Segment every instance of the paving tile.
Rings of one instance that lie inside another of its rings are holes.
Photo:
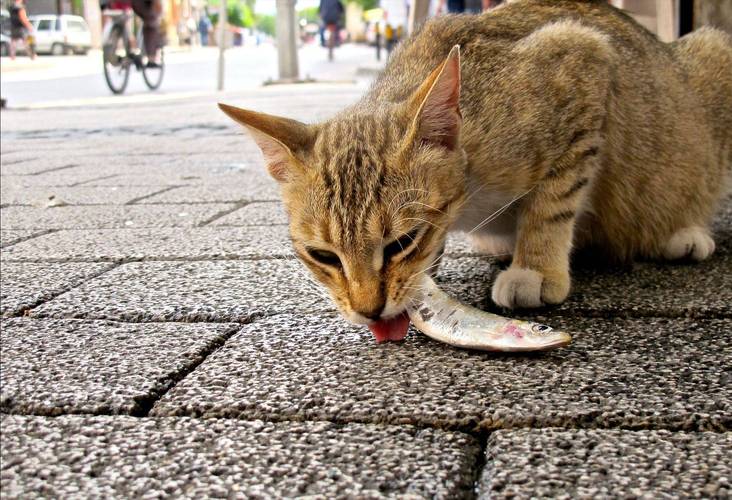
[[[445,245],[445,254],[453,256],[479,256],[484,255],[475,250],[466,234],[461,232],[453,232],[448,235]]]
[[[732,493],[732,433],[674,433],[665,431],[523,429],[493,432],[488,440],[487,463],[478,486],[478,498],[516,498],[530,495],[536,498],[676,498],[680,496],[688,498],[729,498]]]
[[[0,247],[6,247],[31,238],[49,233],[48,230],[0,230]]]
[[[715,239],[717,247],[717,253],[732,254],[732,195],[722,201],[719,210],[712,224],[712,229],[715,235]]]
[[[476,462],[480,449],[474,438],[464,434],[405,426],[389,427],[356,424],[340,425],[324,422],[246,422],[231,420],[163,419],[69,415],[55,418],[2,415],[3,472],[1,484],[5,498],[24,498],[41,494],[46,497],[141,498],[185,497],[192,498],[294,498],[462,498],[471,496]]]
[[[291,312],[324,311],[333,310],[333,305],[323,292],[315,289],[306,278],[306,272],[299,262],[291,260],[256,260],[246,261],[156,262],[133,263],[125,264],[33,311],[34,316],[46,316],[76,318],[116,319],[128,321],[246,321],[257,315]]]
[[[614,317],[619,316],[688,316],[692,317],[721,316],[732,317],[732,254],[719,254],[704,262],[697,264],[643,263],[634,265],[632,269],[622,270],[592,269],[586,268],[575,271],[572,291],[567,301],[560,305],[545,310],[553,314],[586,315]],[[499,309],[490,302],[489,307],[493,310]]]
[[[584,427],[665,428],[689,430],[728,430],[732,425],[728,367],[732,352],[730,320],[653,319],[613,320],[572,318],[554,318],[549,325],[571,332],[575,338],[569,347],[542,354],[504,355],[458,350],[411,331],[403,343],[376,344],[366,327],[351,326],[338,316],[285,314],[255,321],[245,327],[161,399],[153,409],[152,415],[311,420],[321,419],[485,430],[516,427]]]
[[[90,171],[83,175],[74,173],[75,168],[49,172],[39,175],[14,175],[16,176],[3,175],[0,180],[6,189],[10,189],[19,190],[24,188],[41,187],[66,187],[79,185],[96,180],[107,175],[103,173]]]
[[[66,205],[121,205],[137,199],[160,191],[162,187],[123,187],[113,186],[109,187],[93,186],[43,188],[7,188],[3,185],[0,197],[2,205],[28,205],[42,208]]]
[[[56,320],[38,320],[27,318],[13,318],[2,321],[2,336],[3,367],[1,375],[0,408],[3,412],[48,415],[69,413],[120,414],[143,414],[151,402],[204,358],[207,353],[238,328],[236,324],[195,324],[161,323],[133,324],[104,321]]]
[[[229,186],[245,188],[254,182],[259,183],[265,181],[275,184],[268,174],[258,150],[249,152],[245,150],[234,155],[217,152],[215,154],[183,156],[179,155],[153,155],[131,156],[123,163],[96,164],[80,166],[74,170],[77,176],[86,178],[91,176],[98,177],[84,186],[179,186],[204,184],[224,190]]]
[[[264,225],[270,226],[275,225],[283,225],[288,223],[288,219],[283,204],[279,202],[256,202],[247,205],[213,222],[212,225],[219,226],[241,226]]]
[[[474,291],[469,297],[474,298],[480,290],[484,290],[485,301],[473,304],[483,309],[500,314],[532,318],[538,315],[557,316],[630,317],[719,317],[732,318],[732,255],[722,252],[707,261],[697,264],[639,263],[628,269],[622,269],[581,267],[573,272],[573,287],[567,300],[561,305],[530,310],[507,311],[495,305],[490,298],[490,293],[495,277],[505,266],[487,257],[463,257],[456,253],[443,258],[439,273],[450,277],[450,282],[461,283]],[[466,300],[457,292],[456,298]]]
[[[41,317],[114,319],[128,321],[248,321],[257,316],[287,313],[305,313],[317,311],[334,311],[335,307],[323,288],[315,285],[304,266],[299,261],[288,259],[260,259],[244,261],[152,262],[124,264],[54,300],[33,310],[30,314]],[[465,260],[448,264],[438,277],[444,289],[469,304],[480,306],[487,300],[487,288],[478,280],[468,283],[454,280],[454,276],[481,276],[492,271],[488,261],[473,262]]]
[[[163,205],[147,206],[68,206],[48,208],[22,207],[6,207],[1,209],[0,214],[3,229],[86,229],[164,227],[191,227],[202,223],[234,207],[233,205],[217,204],[200,205],[170,206]]]
[[[236,182],[227,183],[224,179],[215,179],[222,184],[213,184],[209,178],[203,180],[207,183],[178,187],[151,197],[143,201],[143,203],[200,203],[223,202],[266,201],[276,201],[280,200],[279,186],[272,180],[255,177],[247,180],[236,179]],[[111,178],[108,182],[112,182]]]
[[[3,259],[7,261],[58,261],[156,260],[252,258],[288,257],[294,255],[286,225],[274,227],[241,227],[163,228],[129,229],[63,230],[29,241],[19,243],[3,250]]]
[[[78,163],[70,160],[69,156],[58,156],[50,157],[38,152],[31,151],[24,155],[6,159],[4,153],[0,162],[0,174],[4,176],[13,175],[40,175],[51,172],[58,172],[74,168]]]
[[[0,314],[5,315],[16,314],[44,300],[48,300],[97,275],[113,267],[111,263],[19,263],[3,262],[0,277]]]

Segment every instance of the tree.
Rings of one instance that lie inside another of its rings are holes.
[[[276,32],[276,17],[273,15],[256,15],[256,27],[258,30],[271,36],[275,36]]]
[[[227,0],[227,13],[228,23],[234,26],[243,27],[250,27],[254,26],[254,17],[250,8],[245,0]],[[218,14],[219,0],[210,0],[209,5],[213,12],[210,18],[213,24],[218,24]]]
[[[379,6],[379,0],[349,0],[351,1],[345,3],[355,3],[359,5],[363,8],[364,11],[376,8]]]
[[[318,9],[318,7],[309,7],[298,11],[298,17],[305,20],[310,23],[319,23],[320,19]]]

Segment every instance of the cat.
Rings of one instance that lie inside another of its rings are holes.
[[[223,111],[248,129],[262,151],[270,174],[280,183],[295,252],[330,294],[343,315],[353,323],[382,327],[401,318],[417,276],[432,269],[441,254],[448,229],[468,231],[481,251],[511,256],[511,265],[499,274],[492,288],[492,301],[505,308],[528,308],[563,302],[570,292],[570,258],[573,248],[599,248],[620,262],[640,258],[702,261],[716,249],[708,223],[727,188],[732,166],[732,44],[727,34],[707,27],[666,45],[624,13],[602,1],[523,0],[477,15],[444,16],[432,19],[396,49],[385,68],[360,101],[323,123],[308,125],[292,120],[222,105]]]

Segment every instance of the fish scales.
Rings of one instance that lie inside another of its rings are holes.
[[[570,334],[554,330],[549,326],[529,321],[508,318],[477,309],[461,303],[442,291],[429,275],[423,275],[416,289],[421,290],[412,297],[411,304],[407,309],[410,319],[418,329],[431,338],[458,347],[479,350],[513,352],[549,350],[568,345],[571,340]]]

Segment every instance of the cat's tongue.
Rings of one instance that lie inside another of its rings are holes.
[[[383,342],[388,340],[393,341],[401,341],[406,337],[410,321],[406,312],[392,318],[375,322],[368,326],[371,331],[374,335],[377,343]]]

